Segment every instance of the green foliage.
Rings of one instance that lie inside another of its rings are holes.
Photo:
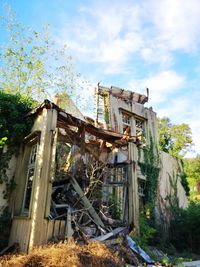
[[[159,142],[159,146],[161,150],[166,152],[173,156],[181,158],[182,157],[183,157],[190,148],[192,144],[191,130],[188,124],[183,123],[181,124],[172,124],[169,119],[170,118],[163,117],[165,118],[158,118],[158,124]]]
[[[199,182],[200,184],[200,156],[198,155],[197,154],[196,158],[186,159],[184,159],[184,171],[187,176],[187,180],[189,185],[190,191],[190,199],[194,201],[200,201],[200,192],[198,192],[198,188],[197,186]]]
[[[17,153],[20,145],[23,139],[30,131],[32,124],[32,120],[25,115],[29,112],[32,107],[34,103],[31,98],[23,96],[19,94],[14,95],[6,93],[2,90],[0,93],[0,183],[5,183],[6,187],[4,194],[4,198],[9,200],[11,192],[15,187],[15,183],[13,178],[7,177],[7,170],[9,166],[9,162],[12,156]],[[9,235],[9,230],[11,221],[9,212],[8,207],[4,207],[1,212],[3,213],[0,217],[0,250],[6,246]]]
[[[146,176],[147,185],[145,188],[145,197],[146,203],[151,203],[155,205],[157,190],[159,172],[160,168],[158,167],[159,163],[159,156],[157,148],[154,142],[152,137],[150,137],[150,145],[143,148],[144,161],[142,162],[141,163],[139,158],[139,165],[141,169],[142,174]]]
[[[142,174],[146,176],[146,186],[144,191],[145,197],[145,204],[144,209],[140,215],[139,224],[140,222],[140,237],[139,242],[141,246],[146,247],[152,239],[154,236],[156,232],[155,225],[155,210],[157,191],[159,172],[160,171],[159,164],[159,156],[156,144],[155,144],[151,135],[150,136],[150,143],[140,151],[140,148],[139,151],[139,164]],[[143,151],[143,160],[141,160],[142,154]]]
[[[184,171],[181,175],[180,173],[181,183],[182,185],[185,190],[187,196],[190,196],[190,190],[189,183],[187,179],[187,175]]]
[[[109,108],[109,94],[107,93],[105,93],[103,97],[104,105],[104,110],[103,112],[104,120],[108,129],[109,129],[110,125],[109,110],[110,106]]]
[[[153,225],[152,216],[153,218],[153,209],[152,205],[146,204],[143,211],[141,211],[139,219],[140,231],[139,237],[138,234],[132,231],[130,234],[130,235],[139,245],[145,249],[147,249],[147,247],[152,241],[157,231]]]
[[[170,194],[166,197],[166,201],[167,199],[171,210],[173,210],[179,207],[179,201],[177,193],[178,193],[177,190],[177,183],[180,176],[179,177],[179,173],[175,174],[174,172],[173,175],[168,174],[170,185]]]
[[[13,11],[8,8],[7,12],[7,16],[0,18],[0,23],[2,24],[2,28],[5,32],[4,35],[7,36],[7,40],[6,45],[0,45],[0,89],[12,94],[19,93],[38,100],[41,101],[48,97],[49,98],[51,94],[60,93],[67,93],[71,96],[73,95],[80,75],[75,74],[70,54],[66,45],[61,46],[57,49],[58,46],[51,40],[49,33],[49,25],[45,26],[40,32],[36,31],[24,26],[18,22]],[[80,89],[81,85],[79,84],[78,88]]]
[[[152,240],[156,232],[156,230],[151,224],[150,218],[148,218],[148,216],[144,214],[141,214],[139,219],[140,227],[140,244],[142,247],[146,247]]]
[[[17,152],[18,148],[24,137],[24,136],[28,134],[32,125],[32,121],[29,117],[25,117],[28,112],[31,108],[34,102],[28,97],[21,96],[20,94],[13,95],[5,93],[4,91],[0,91],[0,141],[1,139],[0,146],[0,183],[4,182],[2,181],[8,182],[6,174],[6,170],[8,167],[9,160],[10,160],[12,155]]]
[[[171,243],[180,251],[189,251],[195,253],[200,253],[200,226],[199,228],[200,222],[200,203],[196,203],[192,202],[187,209],[183,210],[184,209],[178,209],[178,207],[174,213],[174,219],[171,223],[170,229],[170,233],[169,238]]]
[[[122,204],[121,202],[114,193],[110,193],[109,196],[109,212],[111,216],[113,219],[117,219],[120,220],[121,218],[122,211],[121,208]]]

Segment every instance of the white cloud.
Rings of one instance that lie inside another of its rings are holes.
[[[192,131],[192,135],[194,144],[195,145],[193,149],[193,153],[188,154],[187,156],[191,157],[195,156],[196,153],[200,154],[200,140],[199,135],[200,123],[199,119],[190,119],[188,122],[188,123],[190,126]]]
[[[130,0],[125,4],[113,2],[103,2],[93,4],[89,7],[81,7],[79,11],[79,17],[73,21],[65,21],[61,28],[57,30],[56,38],[58,42],[63,43],[67,42],[77,58],[81,61],[85,61],[89,63],[93,62],[101,64],[104,68],[105,72],[110,74],[122,72],[124,71],[124,67],[130,59],[131,54],[138,53],[143,46],[144,41],[140,31],[141,29],[141,19],[140,8],[136,5],[132,5]]]
[[[93,76],[92,80],[106,80],[110,84],[109,78],[115,77],[117,87],[121,76],[124,81],[125,77],[129,80],[127,88],[139,92],[144,93],[146,86],[150,91],[150,105],[153,105],[160,116],[168,116],[180,122],[190,122],[193,131],[195,142],[199,147],[200,152],[200,142],[197,136],[197,129],[196,125],[200,126],[195,115],[194,104],[198,97],[195,91],[194,97],[186,93],[191,79],[188,74],[182,75],[180,71],[176,70],[176,52],[189,55],[193,54],[198,55],[200,46],[200,15],[199,17],[200,4],[200,0],[161,0],[163,1],[154,0],[134,1],[136,0],[116,1],[92,1],[87,6],[83,3],[78,12],[77,16],[71,20],[65,19],[57,30],[56,37],[59,43],[68,43],[79,65],[83,65],[83,74]],[[89,70],[89,73],[84,72],[87,64],[92,64],[93,69]]]
[[[188,52],[196,48],[199,43],[200,31],[200,17],[199,19],[200,1],[198,0],[189,0],[191,1],[183,0],[166,0],[158,1],[154,0],[152,1],[148,1],[148,6],[151,7],[152,22],[155,30],[157,32],[156,37],[158,43],[165,43],[168,48],[172,50],[182,49]]]
[[[169,117],[172,122],[173,123],[177,124],[186,123],[190,126],[192,133],[192,137],[194,145],[191,152],[187,153],[186,157],[194,157],[198,152],[200,155],[200,140],[199,136],[200,122],[199,117],[200,111],[200,107],[198,103],[200,100],[200,93],[197,91],[189,92],[181,94],[182,90],[180,90],[179,94],[181,95],[178,97],[167,98],[167,101],[165,101],[165,106],[157,104],[156,107],[156,111],[158,116],[161,117]]]
[[[165,101],[166,101],[167,95],[168,97],[170,93],[174,92],[183,86],[185,81],[185,77],[178,74],[174,71],[173,70],[169,70],[167,71],[163,71],[142,80],[133,80],[129,82],[129,88],[132,88],[133,91],[140,91],[145,89],[143,88],[149,88],[150,94],[150,99],[151,103],[159,103]]]
[[[135,55],[139,56],[143,60],[148,64],[157,63],[163,68],[168,68],[172,66],[174,62],[173,57],[173,52],[179,50],[186,52],[192,52],[197,48],[200,38],[200,19],[199,15],[200,5],[200,0],[164,0],[160,1],[154,0],[147,0],[142,2],[130,0],[122,1],[94,1],[89,5],[82,5],[79,9],[78,15],[73,21],[65,20],[57,32],[57,38],[61,42],[68,42],[78,59],[89,63],[94,62],[104,65],[106,64],[105,73],[110,74],[122,72],[126,69],[126,64],[131,61],[134,66]]]

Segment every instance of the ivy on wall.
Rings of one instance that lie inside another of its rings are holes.
[[[10,195],[12,191],[15,187],[14,178],[7,176],[7,170],[9,166],[9,163],[13,155],[17,153],[21,143],[22,143],[23,139],[29,132],[32,126],[32,120],[26,116],[33,106],[33,101],[29,98],[22,96],[18,94],[14,95],[5,93],[4,91],[0,91],[0,184],[5,183],[6,189],[4,192],[4,198],[9,201]],[[2,208],[0,218],[0,250],[2,250],[7,244],[10,229],[11,221],[10,213],[7,205]]]
[[[8,181],[8,178],[6,174],[6,170],[8,169],[8,165],[12,155],[16,154],[23,139],[29,132],[31,128],[32,124],[32,120],[25,115],[30,111],[33,106],[33,102],[30,98],[22,96],[18,94],[14,95],[5,93],[4,91],[0,91],[0,183],[6,182],[7,188],[7,192],[5,192],[5,198],[9,198],[8,190],[12,190],[13,186],[12,181]]]
[[[143,148],[143,161],[140,161],[141,155],[141,151],[139,154],[139,164],[142,174],[147,177],[146,178],[145,197],[145,199],[146,203],[150,203],[154,206],[155,206],[157,190],[159,173],[160,170],[159,165],[159,155],[157,147],[153,140],[152,136],[150,136],[150,144]]]
[[[183,171],[180,169],[180,180],[183,187],[186,193],[186,196],[190,196],[190,190],[189,183],[187,179],[187,175],[184,167],[184,162],[185,161],[181,160],[181,163]]]
[[[109,119],[110,109],[109,94],[108,92],[104,92],[103,96],[102,94],[104,107],[103,114],[104,120],[108,129],[110,128],[110,117]]]
[[[178,190],[177,185],[179,177],[180,179],[180,174],[178,173],[173,172],[173,173],[171,176],[168,172],[168,174],[170,185],[171,190],[170,194],[167,195],[165,199],[167,200],[171,211],[173,211],[179,207]]]
[[[142,173],[146,178],[146,185],[144,191],[144,197],[145,201],[144,210],[141,211],[140,216],[140,237],[141,245],[146,246],[153,238],[156,233],[155,222],[155,207],[157,198],[157,194],[158,180],[160,170],[159,165],[159,155],[157,147],[150,133],[150,140],[149,145],[147,145],[141,149],[139,147],[138,154],[139,159],[138,163],[140,167]]]

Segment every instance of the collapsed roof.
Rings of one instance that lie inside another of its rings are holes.
[[[52,102],[46,99],[42,104],[37,107],[28,114],[30,116],[36,116],[41,113],[44,108],[49,109],[53,109],[57,110],[58,114],[57,126],[60,128],[66,129],[70,130],[69,126],[76,127],[80,129],[84,129],[86,132],[106,141],[116,145],[123,145],[125,141],[123,136],[125,135],[114,132],[113,131],[95,127],[95,126],[90,123],[87,122],[77,118],[68,113]],[[75,131],[71,128],[74,136],[76,132],[77,131]],[[128,139],[132,140],[134,137],[130,138]]]

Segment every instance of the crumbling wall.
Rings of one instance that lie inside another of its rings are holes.
[[[112,95],[109,96],[110,100],[110,121],[111,128],[113,131],[117,131],[122,133],[122,126],[121,111],[123,110],[132,113],[133,115],[137,115],[146,119],[146,114],[145,110],[144,105],[137,103],[133,103],[129,101],[125,101]]]
[[[152,108],[145,108],[145,112],[146,116],[145,116],[147,120],[146,123],[146,129],[145,133],[147,137],[147,144],[150,144],[150,139],[152,139],[156,146],[158,143],[158,133],[157,116],[156,112],[154,112]]]

